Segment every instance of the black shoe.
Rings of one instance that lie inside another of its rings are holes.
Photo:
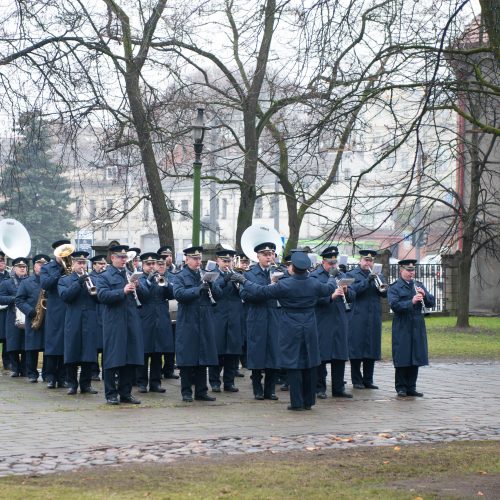
[[[353,395],[345,392],[333,392],[332,395],[332,397],[339,398],[353,398]]]
[[[139,385],[141,386],[138,386],[138,392],[143,393],[147,393],[148,391],[147,387],[143,385]]]
[[[131,395],[127,396],[120,396],[120,402],[122,403],[137,404],[141,404],[141,401]]]
[[[11,372],[10,377],[15,378],[20,377],[20,374],[17,372]]]
[[[303,407],[294,407],[290,405],[288,405],[287,408],[288,410],[295,411],[303,411],[306,409]],[[310,410],[310,407],[309,408]]]
[[[47,387],[48,389],[52,389],[56,388],[56,383],[52,381],[51,381],[47,383]]]
[[[28,382],[33,383],[37,383],[38,381],[38,379],[36,378],[30,378],[29,377]]]
[[[165,379],[177,379],[181,378],[179,376],[172,372],[172,373],[165,374],[163,377]]]
[[[224,386],[224,391],[227,392],[239,392],[239,388],[233,385],[228,385],[230,386]]]
[[[71,387],[67,390],[67,394],[69,395],[73,395],[77,394],[77,389],[75,387]]]
[[[264,399],[272,400],[274,401],[279,400],[278,396],[275,394],[273,393],[269,395],[264,395]]]
[[[358,389],[365,389],[365,385],[361,384],[353,384],[353,388]]]
[[[61,382],[57,384],[57,388],[69,388],[69,384],[66,382]]]
[[[90,394],[98,394],[98,391],[91,386],[89,386],[84,388],[83,389],[82,387],[80,392],[83,394],[87,393]]]
[[[310,410],[313,408],[310,406],[304,406],[304,409],[306,410]]]
[[[94,381],[99,381],[101,380],[99,375],[97,373],[96,375],[92,375],[91,380]]]
[[[191,396],[185,395],[187,396],[182,396],[182,401],[185,402],[193,402],[193,397]]]
[[[245,375],[238,370],[237,370],[235,374],[236,377],[245,377]]]
[[[285,383],[281,385],[280,388],[281,391],[289,391],[289,384],[287,383]]]
[[[397,392],[397,396],[400,397],[407,397],[407,392],[402,390],[398,390]]]
[[[319,399],[327,399],[327,394],[324,392],[320,392],[316,394],[316,397]]]
[[[416,397],[423,397],[424,395],[424,394],[415,390],[408,390],[407,392],[407,396]]]
[[[263,400],[265,399],[263,394],[255,394],[254,396],[255,400]]]
[[[216,397],[209,396],[208,394],[204,394],[204,395],[195,396],[195,400],[209,402],[216,401]]]
[[[374,383],[366,383],[368,384],[364,384],[364,387],[368,389],[379,389],[379,387],[378,386],[373,384]]]
[[[112,396],[106,399],[106,403],[112,405],[119,405],[119,401],[117,397],[116,396]]]
[[[165,393],[166,391],[166,389],[160,386],[150,386],[149,390],[150,392],[159,393]]]
[[[219,393],[221,392],[221,390],[220,386],[214,386],[211,388],[212,392]]]

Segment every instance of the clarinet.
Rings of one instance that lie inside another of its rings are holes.
[[[428,314],[429,312],[426,307],[422,295],[421,308],[421,314]],[[416,295],[420,295],[418,291],[417,290],[416,281],[413,282]]]

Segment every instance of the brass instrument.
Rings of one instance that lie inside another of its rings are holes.
[[[417,290],[417,288],[416,281],[413,282],[416,295],[419,295],[421,298],[421,313],[425,315],[425,314],[429,314],[430,312],[425,305],[424,300],[424,296],[420,294]]]
[[[136,272],[133,265],[133,261],[137,254],[135,251],[128,251],[127,254],[126,271],[127,279],[129,284],[137,285],[137,280],[132,280],[132,275]],[[137,291],[135,288],[132,293],[137,307],[138,308],[142,307],[142,303],[140,301],[138,297]]]
[[[85,276],[85,284],[89,294],[93,296],[97,295],[97,289],[93,282],[92,283],[91,276],[84,272],[81,274],[77,273],[80,277]]]
[[[17,328],[21,329],[25,329],[25,315],[19,308],[15,307],[15,321],[14,323]]]
[[[166,276],[160,275],[158,271],[153,271],[148,277],[148,281],[152,282],[150,281],[153,279],[155,280],[159,287],[165,287],[168,283],[165,277]]]
[[[381,280],[380,276],[382,269],[382,264],[376,263],[371,270],[370,273],[374,278],[375,285],[378,291],[382,293],[387,292],[389,286]]]
[[[41,289],[38,298],[35,308],[35,316],[32,321],[31,325],[33,330],[38,330],[42,327],[45,315],[47,299],[46,298],[46,294],[45,290]]]
[[[72,272],[72,262],[71,255],[76,250],[73,246],[69,244],[63,244],[58,247],[54,250],[54,254],[56,258],[61,258],[61,264],[66,275],[70,275]]]

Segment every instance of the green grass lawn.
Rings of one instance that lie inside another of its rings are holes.
[[[459,330],[455,329],[456,317],[433,317],[432,315],[426,318],[427,331],[428,335],[429,355],[431,359],[469,359],[500,360],[500,317],[470,317],[471,329]],[[383,329],[382,352],[384,360],[391,360],[391,321],[383,322]]]
[[[447,444],[400,446],[295,452],[276,454],[259,454],[225,457],[218,459],[182,459],[172,464],[133,464],[117,467],[100,467],[44,476],[13,476],[0,479],[0,497],[11,500],[24,499],[62,499],[66,500],[151,498],[158,499],[198,498],[271,499],[374,498],[378,499],[455,498],[497,498],[500,490],[500,458],[498,442],[457,442]]]

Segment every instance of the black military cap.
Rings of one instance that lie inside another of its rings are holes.
[[[126,255],[129,250],[129,249],[128,245],[114,245],[109,248],[109,250],[112,254],[119,255]]]
[[[292,253],[289,254],[283,257],[283,262],[287,264],[287,265],[291,263],[291,259]]]
[[[417,260],[415,259],[404,259],[398,261],[398,265],[403,268],[410,271],[414,271],[415,269],[415,265],[417,262]]]
[[[154,252],[149,252],[142,254],[140,257],[141,261],[146,262],[156,262],[158,259],[158,254]]]
[[[89,253],[85,251],[76,251],[71,254],[71,258],[74,260],[87,260],[87,258],[89,255]]]
[[[103,262],[107,263],[107,256],[105,255],[95,255],[95,256],[89,259],[93,264],[95,263],[105,261]]]
[[[33,264],[40,263],[44,264],[49,262],[51,259],[48,255],[44,254],[36,254],[32,259]]]
[[[239,256],[241,261],[245,261],[249,262],[251,260],[243,253],[238,253],[238,257]]]
[[[194,247],[189,247],[183,250],[183,252],[185,256],[196,257],[201,257],[203,251],[203,247],[201,246],[192,246]]]
[[[27,259],[24,257],[19,257],[12,260],[12,265],[15,266],[24,266],[28,267],[28,259]]]
[[[307,270],[311,266],[311,262],[309,258],[306,253],[300,252],[296,252],[291,255],[291,261],[294,267],[299,270]]]
[[[0,259],[4,259],[5,257],[5,253],[2,251],[0,251]]]
[[[236,257],[237,252],[233,250],[224,249],[216,252],[216,256],[223,259],[232,259],[235,255]]]
[[[53,249],[54,249],[60,246],[68,244],[71,244],[71,241],[68,239],[63,239],[56,241],[51,245]]]
[[[366,249],[364,250],[360,250],[359,253],[361,256],[368,260],[373,260],[373,258],[377,255],[377,251],[376,250]]]
[[[137,255],[133,258],[137,258],[141,253],[141,249],[137,247],[130,247],[128,250],[129,252],[134,251],[136,254]]]
[[[325,259],[329,259],[333,257],[337,257],[339,252],[338,247],[336,246],[329,246],[322,251],[320,255],[322,257]]]
[[[270,251],[275,251],[276,249],[276,245],[272,242],[264,242],[254,247],[254,252],[259,253],[259,252]]]
[[[170,246],[166,245],[161,247],[157,250],[157,254],[159,255],[163,254],[172,255],[173,253],[172,249]]]

